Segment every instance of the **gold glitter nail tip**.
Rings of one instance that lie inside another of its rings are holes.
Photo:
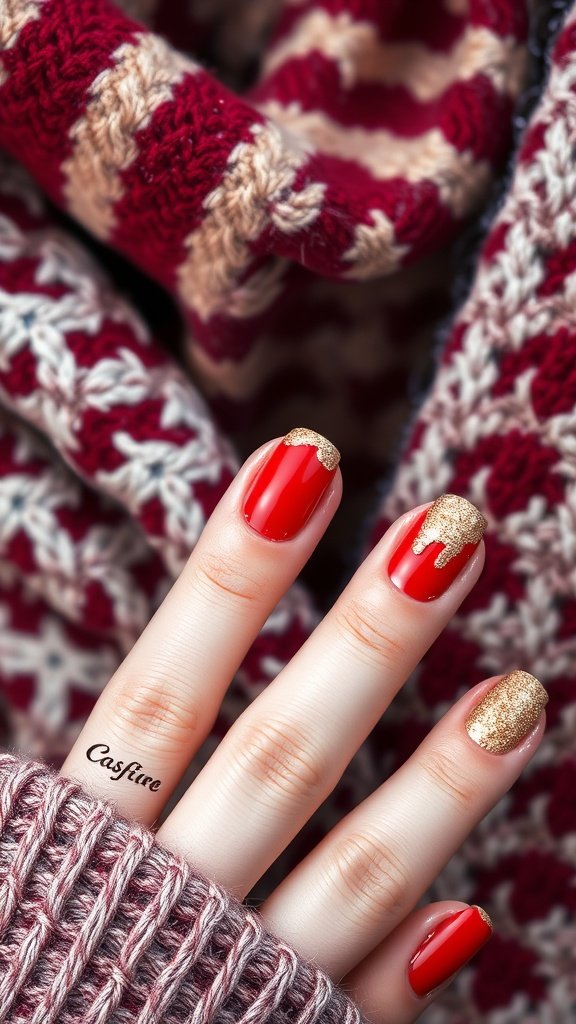
[[[421,554],[430,543],[441,543],[445,548],[439,553],[434,563],[436,568],[443,568],[453,558],[460,553],[467,544],[478,544],[482,538],[487,522],[476,506],[466,499],[458,495],[447,493],[437,498],[429,509],[417,535],[414,539],[412,546],[413,554]]]
[[[465,728],[472,739],[485,750],[497,754],[504,754],[512,750],[532,731],[548,701],[548,694],[537,678],[527,672],[520,670],[514,670],[502,678],[483,698],[470,713],[465,723]]]
[[[328,440],[325,437],[311,429],[302,427],[298,427],[291,430],[283,439],[283,443],[287,445],[311,445],[317,448],[317,457],[320,463],[329,471],[335,470],[340,460],[340,454],[337,448]]]

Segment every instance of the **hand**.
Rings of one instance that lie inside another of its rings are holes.
[[[449,621],[481,572],[484,556],[482,515],[465,499],[445,495],[430,506],[418,507],[398,520],[367,557],[322,622],[266,690],[243,712],[157,832],[158,840],[242,900],[336,785],[346,766],[437,635]],[[401,1024],[414,1020],[431,1001],[430,990],[444,982],[491,933],[486,915],[459,902],[412,908],[473,827],[513,783],[538,746],[544,727],[545,690],[525,671],[483,681],[453,706],[401,768],[333,828],[258,908],[266,927],[340,982],[374,1022]],[[247,460],[216,508],[179,579],[99,699],[61,770],[95,794],[114,801],[121,813],[151,827],[210,730],[229,682],[270,612],[306,562],[338,506],[343,488],[336,449],[312,431],[300,430],[265,444]],[[434,935],[415,959],[414,954],[432,931]]]

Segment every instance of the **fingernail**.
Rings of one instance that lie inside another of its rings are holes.
[[[492,925],[489,917],[484,910],[477,906],[472,906],[455,913],[441,921],[418,948],[409,963],[408,974],[409,983],[417,996],[424,997],[446,981],[466,964],[478,951],[492,935]]]
[[[251,527],[264,537],[277,541],[290,539],[298,533],[310,518],[333,477],[340,459],[339,451],[326,438],[310,429],[299,427],[290,431],[275,448],[256,476],[246,496],[243,509],[244,516]]]
[[[444,494],[437,499],[428,510],[423,512],[406,536],[402,540],[393,554],[388,567],[389,576],[394,585],[409,596],[420,601],[428,601],[443,594],[468,562],[480,542],[487,524],[485,519],[476,507],[466,499],[452,494]]]
[[[514,749],[526,735],[532,731],[548,701],[548,694],[537,678],[522,670],[514,670],[502,678],[483,698],[472,710],[465,723],[465,727],[471,738],[482,747],[491,753],[504,754]]]

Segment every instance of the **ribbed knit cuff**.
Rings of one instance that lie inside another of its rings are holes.
[[[190,867],[185,861],[162,847],[149,830],[118,815],[112,803],[94,798],[77,783],[62,777],[42,762],[3,752],[0,758],[0,1021],[12,1024],[133,1024],[233,1024],[316,1024],[367,1024],[356,1005],[319,969],[264,929],[260,916]]]

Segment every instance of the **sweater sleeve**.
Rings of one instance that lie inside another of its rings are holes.
[[[385,6],[361,0],[340,13],[330,5],[287,5],[264,59],[262,77],[245,98],[226,88],[202,66],[104,0],[11,0],[0,26],[0,146],[25,165],[52,200],[98,238],[162,283],[177,299],[202,350],[216,360],[241,358],[252,346],[258,328],[290,281],[285,263],[292,260],[323,276],[354,280],[384,276],[448,242],[487,193],[492,171],[506,153],[514,101],[525,76],[526,0],[500,0],[499,4],[474,3],[462,18],[445,13],[431,38],[427,16],[417,16],[392,28]]]
[[[113,803],[94,798],[75,781],[66,778],[42,762],[2,751],[0,767],[0,1020],[16,1024],[201,1024],[217,1021],[221,1024],[288,1024],[367,1024],[357,1006],[313,963],[302,959],[294,949],[266,930],[258,914],[159,844],[151,831],[118,815]]]

